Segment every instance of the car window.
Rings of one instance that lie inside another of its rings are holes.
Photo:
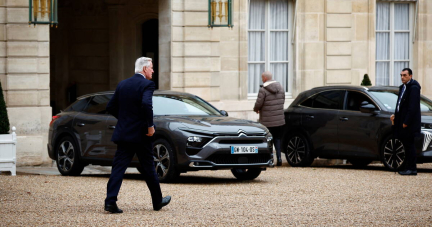
[[[315,97],[314,95],[313,97],[311,97],[302,102],[300,105],[306,107],[313,107],[313,101]]]
[[[345,91],[339,90],[333,90],[331,91],[327,91],[317,94],[313,101],[313,108],[330,109],[341,109],[341,102],[342,102]]]
[[[110,99],[108,96],[104,95],[95,95],[90,101],[85,111],[89,113],[100,114],[105,114],[106,112],[106,106]]]
[[[348,92],[345,105],[345,109],[347,110],[356,111],[360,111],[360,108],[363,102],[368,102],[366,103],[372,104],[376,107],[374,103],[370,100],[370,98],[363,94],[359,92],[352,91],[348,91]]]
[[[371,91],[368,93],[371,93],[377,99],[385,106],[387,110],[391,111],[395,111],[397,99],[398,99],[398,92],[396,91]],[[422,95],[421,94],[420,101],[420,108],[421,112],[432,112],[432,101],[424,96]]]
[[[76,101],[67,108],[66,107],[65,111],[80,111],[84,110],[84,109],[87,105],[88,101],[89,103],[90,98],[91,97],[79,100]]]
[[[221,115],[218,110],[199,98],[190,96],[176,95],[158,95],[153,97],[153,107],[154,115],[215,115],[219,116]]]

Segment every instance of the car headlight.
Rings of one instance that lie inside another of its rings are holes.
[[[421,126],[422,129],[432,129],[432,124],[424,123],[422,123]]]
[[[270,142],[274,139],[272,138],[274,137],[270,136],[268,137],[267,138],[267,142]]]
[[[189,136],[187,139],[187,146],[192,147],[202,148],[210,139],[210,138],[195,136]]]

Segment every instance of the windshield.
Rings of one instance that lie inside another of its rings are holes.
[[[154,115],[214,115],[221,116],[218,110],[211,106],[207,103],[201,99],[197,97],[176,95],[158,95],[153,97],[153,107]]]
[[[398,98],[398,92],[388,91],[372,91],[368,92],[370,93],[375,97],[385,106],[387,110],[392,111],[394,111],[396,107],[396,103]],[[420,102],[420,108],[421,112],[432,112],[432,101],[425,97],[425,96],[421,95]]]

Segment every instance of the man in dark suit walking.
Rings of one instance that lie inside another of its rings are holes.
[[[416,160],[417,156],[414,142],[416,137],[420,136],[421,124],[420,99],[420,94],[421,86],[416,80],[412,79],[412,70],[409,68],[404,68],[401,73],[401,79],[403,84],[399,87],[399,96],[396,105],[395,114],[391,116],[391,120],[393,121],[397,136],[404,146],[406,159],[405,170],[399,172],[400,175],[417,175]]]
[[[151,58],[140,57],[136,60],[135,67],[135,75],[119,83],[113,96],[109,102],[106,109],[111,114],[118,119],[116,127],[111,140],[118,145],[113,162],[112,171],[107,186],[107,196],[105,200],[105,210],[111,213],[120,213],[124,212],[116,204],[117,198],[125,172],[135,154],[136,154],[143,170],[143,175],[150,191],[154,210],[159,210],[170,202],[171,198],[169,195],[163,199],[158,177],[155,171],[151,137],[154,133],[152,98],[155,87],[155,84],[151,80],[153,72],[153,66]]]

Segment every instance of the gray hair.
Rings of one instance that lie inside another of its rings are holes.
[[[262,73],[262,77],[263,76],[269,80],[273,79],[272,78],[272,73],[270,71],[266,71]]]
[[[135,63],[135,73],[139,73],[139,72],[143,71],[143,67],[147,67],[151,64],[149,63],[153,60],[150,58],[145,57],[141,57],[137,59]]]

